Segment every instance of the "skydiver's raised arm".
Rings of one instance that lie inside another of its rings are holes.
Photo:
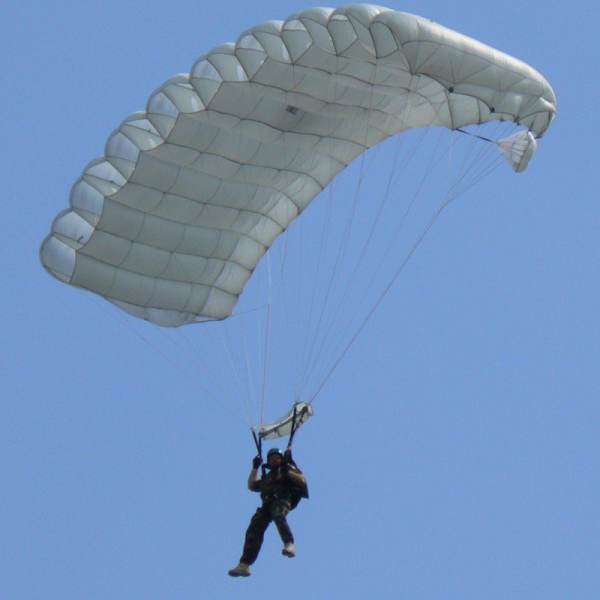
[[[258,476],[258,472],[259,468],[262,463],[262,459],[259,454],[252,460],[252,468],[248,477],[247,484],[248,489],[252,491],[256,491],[256,483],[260,480]]]

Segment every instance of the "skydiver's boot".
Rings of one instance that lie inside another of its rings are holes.
[[[237,567],[228,571],[228,575],[232,577],[247,577],[251,575],[249,565],[245,563],[240,562]]]
[[[289,543],[285,543],[284,547],[282,550],[282,554],[290,558],[295,557],[295,551],[294,544],[291,542],[287,542]]]

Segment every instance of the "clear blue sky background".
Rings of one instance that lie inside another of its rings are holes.
[[[542,72],[556,89],[560,113],[526,172],[480,188],[446,209],[315,405],[317,416],[299,435],[294,454],[309,477],[311,496],[291,517],[299,555],[292,561],[282,558],[275,530],[271,531],[250,580],[231,580],[225,572],[237,562],[245,527],[257,501],[244,487],[254,449],[246,428],[152,348],[113,319],[101,304],[47,276],[38,262],[38,248],[55,214],[67,205],[69,189],[88,160],[102,153],[105,139],[126,115],[144,107],[147,95],[171,75],[188,70],[197,56],[264,20],[281,19],[308,5],[301,1],[148,2],[107,0],[101,3],[22,0],[2,3],[1,64],[2,273],[1,322],[3,391],[0,412],[0,596],[9,600],[313,599],[500,600],[590,600],[600,597],[600,377],[598,143],[599,8],[595,2],[389,1],[389,7],[425,16],[523,59]]]

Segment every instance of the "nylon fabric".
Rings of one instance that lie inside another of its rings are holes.
[[[150,97],[145,111],[128,116],[107,141],[104,156],[89,163],[71,191],[70,208],[59,214],[39,252],[44,267],[58,279],[100,295],[132,315],[169,327],[228,317],[261,258],[274,241],[334,177],[366,149],[409,128],[437,125],[453,129],[494,120],[514,121],[540,138],[554,118],[556,109],[553,89],[539,73],[520,61],[426,19],[371,5],[351,5],[335,9],[310,9],[296,13],[284,21],[269,21],[245,31],[234,44],[221,44],[197,60],[189,73],[170,78]],[[516,170],[527,164],[529,153]]]

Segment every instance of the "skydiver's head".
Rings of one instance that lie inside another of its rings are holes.
[[[276,468],[282,464],[284,460],[284,456],[282,451],[277,448],[273,448],[268,451],[267,456],[267,466],[270,468]]]

